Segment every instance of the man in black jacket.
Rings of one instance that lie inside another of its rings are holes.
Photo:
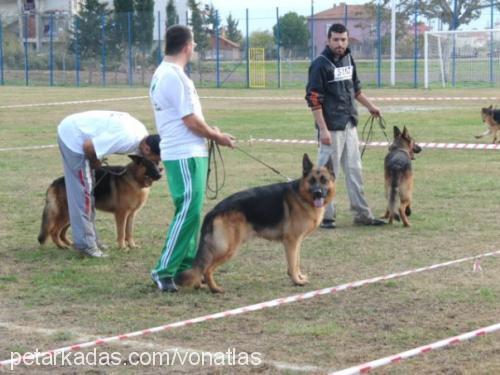
[[[322,53],[311,64],[309,68],[309,79],[306,90],[306,99],[313,114],[320,141],[318,164],[323,166],[331,155],[334,162],[334,171],[338,178],[341,164],[345,175],[348,194],[355,224],[368,225],[381,225],[385,223],[374,217],[364,197],[361,161],[357,131],[358,116],[356,100],[366,107],[371,114],[377,117],[381,115],[379,108],[373,105],[369,99],[361,92],[361,86],[356,70],[356,66],[348,48],[348,32],[343,24],[333,24],[328,31],[328,44]],[[332,202],[326,209],[321,227],[335,229],[335,206]]]

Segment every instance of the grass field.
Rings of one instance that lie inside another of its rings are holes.
[[[11,358],[9,353],[50,349],[94,338],[138,330],[302,292],[496,250],[500,225],[500,157],[496,151],[456,151],[424,149],[414,162],[415,182],[412,227],[405,230],[401,224],[379,228],[353,227],[342,175],[338,181],[338,229],[332,231],[318,230],[303,243],[302,268],[312,282],[304,288],[293,287],[287,275],[282,245],[257,239],[245,245],[237,257],[217,271],[216,277],[227,293],[215,296],[204,290],[165,295],[158,292],[150,281],[149,273],[158,258],[173,211],[165,179],[153,186],[149,201],[137,217],[135,237],[141,248],[123,252],[112,246],[107,259],[83,259],[73,250],[60,250],[51,244],[41,249],[36,242],[46,188],[63,171],[57,148],[0,152],[0,360]],[[182,373],[324,373],[399,352],[500,321],[500,258],[489,258],[481,261],[483,272],[472,273],[472,263],[468,263],[267,310],[195,325],[137,339],[132,344],[101,347],[98,351],[157,351],[178,347],[214,352],[235,348],[237,352],[261,352],[264,363],[255,367],[151,367],[102,366],[17,368],[17,373],[163,373],[169,370]],[[269,101],[277,96],[303,98],[303,90],[200,90],[200,96],[233,96],[241,100],[202,99],[206,120],[244,141],[252,137],[313,139],[312,116],[302,100]],[[379,102],[389,125],[407,125],[417,141],[475,142],[473,135],[485,131],[479,115],[479,107],[496,103],[471,101],[433,102]],[[148,99],[141,100],[0,110],[0,148],[54,144],[57,124],[67,114],[90,109],[126,110],[154,129],[152,113]],[[500,372],[500,337],[498,333],[381,369],[380,374],[491,374]],[[146,95],[146,89],[96,89],[0,87],[0,106]],[[223,150],[227,178],[222,197],[247,187],[282,181],[275,174],[237,151]],[[300,176],[302,154],[307,151],[314,159],[317,151],[314,146],[256,144],[240,146],[290,176]],[[376,215],[382,214],[386,206],[383,191],[383,160],[386,149],[368,148],[363,161],[366,196]],[[417,91],[409,90],[367,90],[369,96],[496,96],[496,90]],[[109,215],[98,212],[97,227],[106,244],[114,245],[114,219]],[[126,157],[113,156],[112,163],[126,163]],[[208,211],[216,202],[207,200],[204,210]],[[375,140],[383,140],[381,132],[375,130]],[[367,119],[366,112],[361,110],[361,125]],[[262,95],[262,100],[244,99]]]

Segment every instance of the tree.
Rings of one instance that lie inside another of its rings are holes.
[[[92,84],[92,74],[97,65],[103,49],[103,41],[101,37],[102,33],[102,17],[109,18],[111,11],[107,9],[106,4],[102,4],[97,0],[84,0],[80,11],[74,17],[73,29],[71,35],[69,48],[72,53],[78,53],[82,61],[89,69],[89,84]]]
[[[251,48],[264,48],[266,58],[274,58],[275,52],[275,43],[274,38],[270,31],[264,30],[266,31],[255,31],[250,34],[249,39],[249,43]]]
[[[238,28],[239,21],[233,18],[231,14],[229,14],[229,15],[226,19],[227,27],[227,31],[226,35],[228,39],[236,43],[240,43],[241,42],[243,37],[241,32]]]
[[[448,29],[452,30],[479,18],[481,14],[482,9],[491,7],[491,0],[456,0],[457,10],[457,21],[454,26],[454,0],[419,0],[419,14],[429,19],[440,19],[442,23],[448,25]],[[412,17],[415,11],[415,0],[401,0],[399,3],[400,12],[408,18]],[[390,5],[391,0],[383,0],[383,6]],[[500,3],[496,0],[495,5],[500,10]]]
[[[280,27],[279,32],[281,45],[289,52],[289,56],[299,51],[307,50],[309,35],[306,18],[304,16],[300,16],[294,12],[289,12],[279,18],[279,23]],[[277,40],[278,32],[278,25],[276,24],[273,28],[274,39]]]
[[[221,26],[220,18],[217,11],[213,5],[214,4],[211,4],[207,7],[206,5],[206,25],[208,29],[214,33],[215,33],[217,26],[220,30]]]
[[[110,37],[110,41],[116,45],[118,53],[118,57],[121,57],[122,53],[126,50],[126,46],[128,42],[128,31],[129,27],[128,22],[128,13],[133,14],[134,10],[134,0],[113,0],[114,7],[113,22],[109,33]]]
[[[147,62],[146,57],[151,51],[153,39],[154,19],[154,0],[135,0],[134,3],[135,12],[134,21],[134,42],[141,51],[141,72],[142,82],[144,85],[145,77],[145,71]]]
[[[210,41],[205,28],[206,22],[204,17],[199,7],[199,3],[196,2],[196,0],[188,0],[188,6],[191,11],[191,24],[193,32],[195,42],[197,43],[196,51],[200,54],[200,58],[204,60],[206,52],[210,45]]]
[[[167,20],[166,21],[166,26],[167,28],[171,26],[179,23],[179,18],[175,4],[174,0],[169,0],[166,9]]]

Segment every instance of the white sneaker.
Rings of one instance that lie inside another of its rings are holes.
[[[91,257],[96,257],[101,258],[108,257],[108,255],[104,253],[97,247],[91,247],[93,248],[81,249],[77,249],[82,253]]]

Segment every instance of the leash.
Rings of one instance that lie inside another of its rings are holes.
[[[235,149],[239,151],[256,161],[265,166],[269,169],[289,182],[293,180],[289,177],[284,175],[278,171],[278,170],[262,161],[246,151],[238,147],[234,147]]]
[[[101,166],[104,167],[108,167],[107,169],[103,168],[101,168],[104,172],[102,176],[96,182],[93,187],[91,191],[91,194],[93,194],[95,189],[99,184],[105,178],[107,174],[118,176],[124,175],[127,171],[127,167],[124,167],[118,172],[113,171],[109,169],[109,165],[106,158],[104,158],[101,162]]]
[[[208,158],[208,170],[206,184],[206,195],[208,199],[213,200],[217,199],[219,193],[225,185],[226,177],[225,166],[223,158],[219,146],[215,141],[211,140],[209,141]],[[217,157],[218,157],[222,166],[222,181],[219,185],[219,170],[218,166]],[[212,173],[212,169],[214,170],[215,186],[210,185],[210,177]],[[209,194],[212,193],[212,195]]]
[[[376,118],[374,115],[371,115],[364,124],[361,136],[361,138],[364,143],[361,154],[362,159],[366,149],[366,147],[373,137],[373,129]],[[378,126],[382,131],[388,143],[390,144],[390,142],[386,132],[386,128],[387,124],[385,120],[382,116],[378,116]],[[365,138],[366,129],[368,126],[368,132]]]

